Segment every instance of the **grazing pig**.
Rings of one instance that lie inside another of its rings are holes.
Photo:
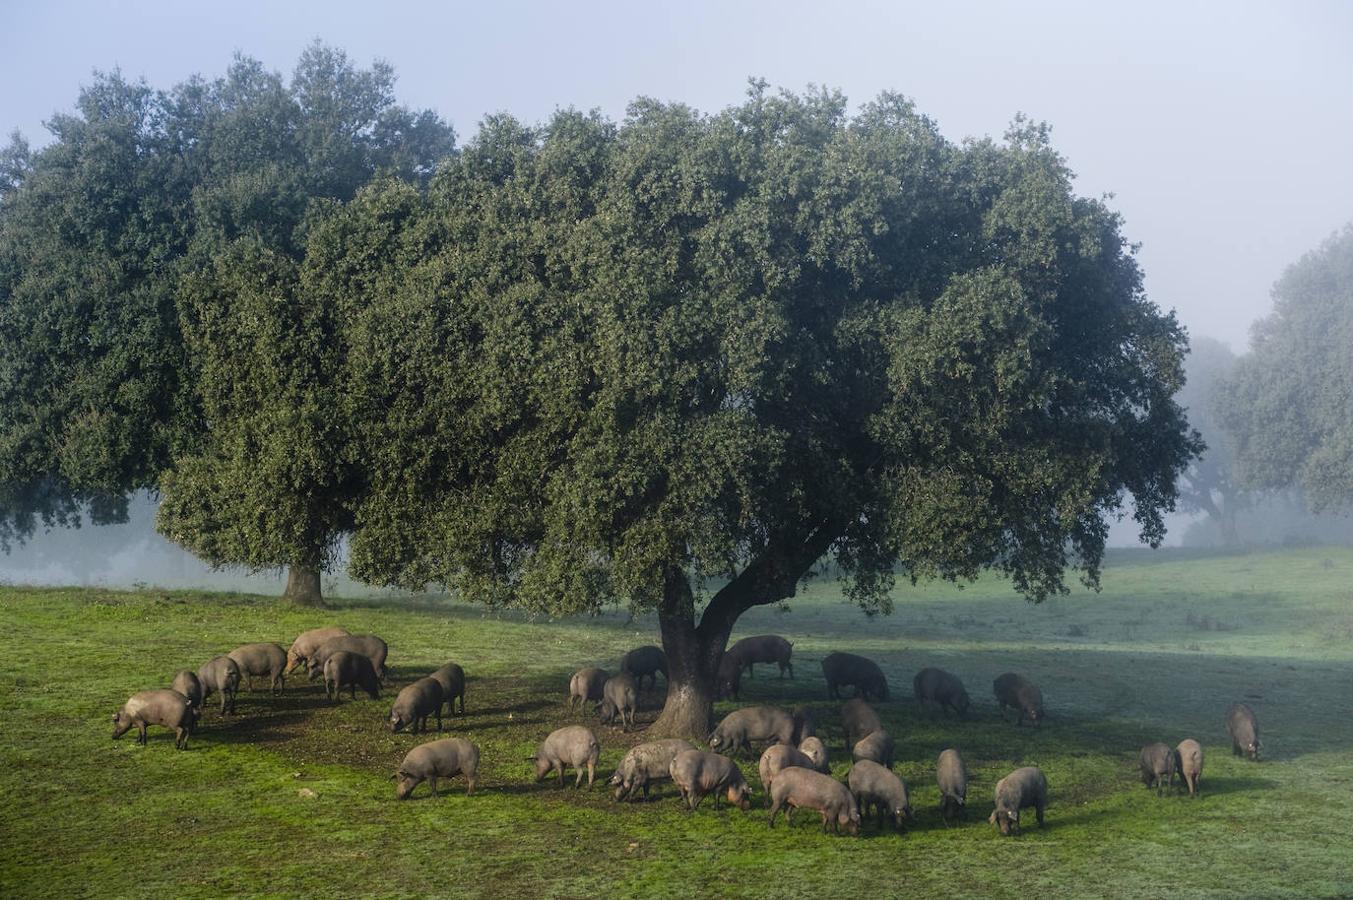
[[[406,728],[412,733],[418,733],[426,730],[428,717],[435,715],[439,733],[442,729],[441,716],[441,709],[443,701],[441,684],[431,677],[424,677],[403,688],[398,694],[391,711],[389,722],[391,732],[396,733]]]
[[[781,771],[774,781],[771,790],[771,810],[768,823],[772,827],[781,808],[785,809],[786,822],[791,824],[791,813],[796,808],[808,808],[816,810],[821,814],[824,834],[830,829],[839,834],[843,826],[850,834],[858,836],[861,818],[858,803],[846,786],[827,775],[806,768],[792,767]]]
[[[799,745],[799,750],[812,760],[814,769],[825,774],[830,772],[828,749],[821,739],[815,736],[808,736]]]
[[[995,808],[988,821],[998,826],[1002,835],[1009,835],[1013,827],[1016,832],[1021,831],[1019,813],[1023,808],[1034,807],[1039,826],[1043,828],[1047,797],[1047,783],[1044,775],[1038,767],[1021,767],[997,782],[995,793]]]
[[[186,696],[196,712],[200,713],[205,698],[202,684],[196,674],[189,670],[181,670],[174,675],[170,688]]]
[[[895,743],[892,737],[885,731],[880,729],[871,733],[856,743],[852,749],[852,759],[856,762],[863,760],[872,761],[891,770],[894,761]]]
[[[791,661],[792,643],[777,635],[762,635],[740,639],[725,654],[732,654],[746,670],[749,676],[754,676],[753,666],[757,663],[777,663],[782,679],[787,671],[792,679],[793,669]]]
[[[947,826],[955,816],[961,817],[966,808],[966,792],[968,776],[965,764],[958,750],[951,748],[942,751],[937,762],[937,781],[941,797],[941,814]]]
[[[1191,797],[1198,795],[1204,760],[1203,750],[1198,741],[1191,739],[1185,739],[1178,744],[1175,753],[1175,766],[1180,775],[1182,783],[1186,786]]]
[[[341,688],[347,685],[350,689],[350,697],[355,700],[355,691],[359,687],[365,691],[371,699],[379,699],[379,682],[370,659],[363,654],[346,651],[338,651],[328,656],[322,668],[326,698],[337,701],[340,696]]]
[[[740,660],[726,651],[721,659],[716,678],[716,699],[740,699],[740,686],[742,671]]]
[[[601,701],[605,683],[609,676],[605,670],[595,667],[586,667],[577,671],[571,678],[569,690],[569,701],[570,711],[574,710],[575,702],[584,705]]]
[[[429,677],[437,681],[442,689],[443,701],[447,707],[447,715],[456,715],[456,700],[459,699],[459,715],[465,715],[464,699],[466,680],[463,668],[454,662],[449,662],[433,672]]]
[[[630,651],[623,656],[620,663],[620,671],[631,675],[636,679],[638,687],[642,689],[644,677],[648,677],[652,688],[656,689],[656,673],[661,672],[666,680],[668,676],[667,659],[662,649],[650,644]]]
[[[948,672],[935,668],[926,668],[919,671],[913,680],[914,693],[918,704],[924,709],[929,704],[932,709],[950,709],[960,718],[966,717],[970,707],[970,699],[960,679]]]
[[[622,759],[608,783],[615,788],[614,799],[618,801],[625,798],[633,799],[641,788],[646,801],[649,796],[650,785],[654,782],[670,780],[671,763],[682,752],[694,749],[688,741],[677,739],[670,739],[640,744],[630,749]]]
[[[714,793],[716,809],[720,804],[720,792],[724,793],[730,803],[745,811],[750,807],[750,790],[740,769],[729,759],[716,754],[692,749],[681,752],[673,760],[669,768],[669,773],[691,811],[696,810],[707,794]]]
[[[774,779],[782,770],[792,767],[799,767],[817,770],[814,760],[799,750],[784,744],[771,745],[761,756],[758,765],[758,773],[763,788],[767,793],[767,806],[770,802],[769,793]]]
[[[147,725],[157,725],[175,730],[177,749],[185,750],[195,722],[195,712],[185,695],[174,690],[159,689],[143,691],[133,694],[119,710],[113,714],[112,720],[115,727],[111,737],[116,740],[134,726],[138,729],[137,743],[143,745],[147,743]]]
[[[608,679],[603,687],[603,698],[596,706],[602,724],[611,724],[619,714],[623,731],[634,725],[638,702],[638,686],[633,676],[623,672]]]
[[[891,820],[899,832],[904,830],[904,822],[915,820],[910,805],[908,788],[903,780],[886,767],[867,759],[855,761],[848,776],[848,785],[857,802],[861,816],[868,815],[871,807],[876,807],[880,826],[887,820]]]
[[[593,784],[596,764],[600,753],[600,745],[595,736],[588,728],[581,726],[566,726],[551,733],[541,745],[536,754],[527,759],[535,762],[535,781],[540,782],[552,771],[558,771],[560,787],[564,786],[564,771],[566,766],[574,767],[576,773],[575,788],[581,785],[584,765],[586,767],[589,787]]]
[[[340,650],[359,653],[367,656],[371,661],[379,679],[384,682],[388,672],[386,665],[388,646],[384,640],[374,635],[344,635],[326,640],[309,658],[309,676],[312,681],[321,677],[324,663],[331,654]]]
[[[214,692],[221,694],[221,714],[234,713],[235,700],[241,675],[239,668],[232,658],[225,656],[216,656],[199,668],[197,675],[202,686],[204,703]]]
[[[993,689],[1003,720],[1007,706],[1020,712],[1016,724],[1021,725],[1027,716],[1035,726],[1040,725],[1045,716],[1041,691],[1036,685],[1016,673],[1004,673],[993,680]]]
[[[882,730],[882,723],[877,713],[864,700],[856,698],[849,701],[843,705],[841,713],[844,736],[844,749],[847,754],[851,753],[856,743],[866,736],[876,731]]]
[[[268,676],[270,683],[270,689],[274,694],[280,693],[283,688],[287,657],[284,649],[276,643],[251,643],[239,647],[231,651],[228,655],[238,665],[242,678],[247,679],[249,691],[253,692],[253,677],[258,676]]]
[[[1258,761],[1261,747],[1256,718],[1251,708],[1245,703],[1237,703],[1230,706],[1227,711],[1227,729],[1233,745],[1233,755],[1243,755],[1254,761]]]
[[[1168,784],[1172,783],[1174,774],[1174,751],[1163,743],[1158,742],[1143,746],[1139,758],[1139,765],[1143,782],[1148,788],[1155,787],[1159,795]]]
[[[293,642],[287,652],[286,673],[290,673],[303,664],[309,666],[309,660],[312,654],[326,641],[332,638],[350,634],[347,630],[340,627],[328,627],[309,630],[299,635]]]
[[[873,698],[886,701],[890,696],[885,676],[879,666],[871,660],[857,655],[841,652],[833,652],[822,660],[822,667],[827,684],[829,698],[840,699],[840,686],[851,685],[856,689],[856,697],[866,700]]]
[[[805,739],[817,734],[815,716],[811,708],[800,704],[792,710],[792,717],[794,725],[794,732],[793,739],[796,743],[800,743]]]
[[[711,749],[717,751],[727,748],[734,753],[741,749],[751,755],[751,743],[765,741],[792,744],[793,730],[793,720],[789,713],[779,708],[766,706],[755,706],[736,710],[724,718],[716,727],[707,740]]]
[[[472,794],[477,780],[477,769],[479,761],[479,749],[473,744],[460,738],[446,738],[422,744],[407,752],[396,773],[396,795],[399,800],[407,799],[415,787],[426,779],[429,783],[432,795],[436,797],[438,779],[464,775],[467,783],[467,795]]]

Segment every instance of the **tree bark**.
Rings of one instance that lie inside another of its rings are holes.
[[[283,596],[298,605],[312,607],[325,607],[322,595],[319,567],[293,564],[289,567],[287,584]]]
[[[724,646],[701,637],[694,621],[694,601],[688,578],[682,570],[673,568],[666,573],[663,599],[658,612],[664,650],[668,662],[667,695],[662,712],[649,731],[655,736],[705,740],[712,729],[715,676]]]

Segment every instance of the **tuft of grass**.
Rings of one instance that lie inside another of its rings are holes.
[[[565,701],[569,674],[586,663],[613,668],[623,651],[658,637],[654,620],[620,613],[559,621],[532,621],[434,597],[337,601],[332,611],[310,612],[267,597],[157,590],[0,589],[0,626],[8,637],[0,700],[7,717],[0,753],[0,894],[7,896],[174,894],[181,895],[729,896],[865,894],[1023,896],[1339,896],[1353,893],[1353,840],[1341,814],[1353,799],[1353,727],[1346,705],[1353,667],[1348,589],[1353,553],[1316,548],[1249,556],[1184,554],[1128,555],[1110,560],[1101,594],[1079,592],[1033,607],[998,580],[898,589],[893,617],[864,619],[830,582],[812,582],[787,611],[764,607],[744,616],[736,636],[777,631],[794,642],[796,678],[778,679],[767,666],[745,682],[741,704],[813,705],[839,778],[850,768],[817,662],[834,649],[876,658],[893,684],[894,701],[877,706],[898,745],[898,771],[910,785],[918,822],[904,836],[869,825],[860,839],[823,835],[811,811],[769,829],[754,761],[742,761],[757,803],[749,813],[706,805],[687,814],[667,784],[647,803],[615,804],[605,789],[533,784],[527,756],[551,729],[579,721],[592,725],[603,745],[601,780],[644,734],[599,726],[591,715],[569,716]],[[174,751],[172,735],[153,728],[148,746],[109,740],[111,712],[133,691],[167,684],[174,673],[247,641],[288,641],[301,630],[331,623],[388,639],[393,677],[381,700],[327,702],[317,684],[293,675],[283,696],[241,693],[237,715],[223,718],[211,704],[187,752]],[[460,779],[397,803],[389,776],[408,749],[435,735],[393,735],[382,725],[396,689],[452,658],[467,668],[467,714],[445,724],[481,747],[480,788],[469,798]],[[1003,840],[985,820],[996,780],[1026,763],[1043,767],[1051,787],[1048,827]],[[1207,751],[1202,797],[1157,796],[1141,785],[1134,762],[1143,743],[1198,738]],[[910,699],[910,676],[926,664],[943,667],[964,679],[978,711],[970,721],[922,712]],[[1016,727],[998,716],[989,683],[1003,671],[1019,671],[1041,684],[1053,720],[1042,728]],[[947,745],[960,747],[973,773],[967,819],[950,829],[939,819],[933,760]],[[1258,764],[1232,757],[1223,722],[1225,707],[1242,698],[1258,712],[1267,758]],[[655,719],[662,698],[646,691],[640,726]]]

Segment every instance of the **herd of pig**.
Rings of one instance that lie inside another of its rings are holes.
[[[811,809],[820,814],[823,830],[858,834],[863,816],[876,809],[880,826],[889,821],[900,831],[913,817],[907,784],[893,771],[895,744],[869,700],[889,700],[888,680],[875,662],[854,654],[835,652],[821,660],[829,698],[840,699],[843,686],[855,689],[841,709],[841,726],[852,765],[844,783],[830,776],[827,745],[818,737],[812,709],[801,705],[791,712],[771,706],[742,707],[727,715],[707,737],[708,753],[683,740],[660,740],[636,745],[623,757],[610,780],[616,801],[648,796],[653,783],[671,780],[692,812],[709,796],[749,810],[752,790],[730,755],[752,752],[752,744],[770,744],[759,758],[758,772],[774,825],[780,810]],[[220,693],[222,714],[232,713],[240,682],[266,677],[274,694],[282,691],[286,675],[304,665],[312,682],[322,677],[327,698],[337,701],[344,687],[354,699],[359,688],[376,700],[386,675],[387,642],[373,635],[353,635],[341,628],[322,628],[302,633],[287,651],[275,643],[251,643],[174,676],[170,688],[137,692],[114,715],[114,739],[138,727],[138,743],[145,743],[148,724],[175,730],[177,748],[184,749],[210,695]],[[645,678],[654,689],[659,672],[667,679],[667,661],[661,648],[646,645],[626,653],[614,677],[598,667],[582,668],[569,681],[569,710],[591,703],[602,723],[633,727]],[[465,714],[465,673],[458,664],[449,663],[398,691],[388,722],[391,731],[424,732],[431,717],[441,732],[443,705],[450,715]],[[395,775],[397,798],[404,799],[425,780],[435,796],[439,780],[463,776],[472,795],[477,780],[479,749],[467,740],[448,737],[419,745],[406,754]],[[575,771],[575,786],[594,783],[601,743],[589,728],[575,724],[551,732],[532,757],[537,782],[556,772],[562,786],[566,767]],[[1006,835],[1019,830],[1021,810],[1032,808],[1041,827],[1048,799],[1047,779],[1038,767],[1018,768],[997,782],[990,821]],[[1198,741],[1186,738],[1175,749],[1158,742],[1144,746],[1138,759],[1144,784],[1160,793],[1178,777],[1191,796],[1198,795],[1204,753]],[[791,643],[776,635],[742,638],[725,652],[716,683],[719,697],[739,697],[742,675],[758,664],[777,664],[781,675],[793,676]],[[971,702],[961,680],[938,668],[924,668],[913,679],[914,697],[921,707],[968,717]],[[1017,673],[1004,673],[992,685],[1003,719],[1008,708],[1038,727],[1047,717],[1040,688]],[[968,773],[958,749],[948,747],[937,757],[936,774],[944,822],[951,823],[966,808]],[[1225,720],[1235,754],[1258,760],[1260,746],[1257,722],[1250,706],[1233,704]]]

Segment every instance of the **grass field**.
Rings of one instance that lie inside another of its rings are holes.
[[[665,784],[651,803],[614,804],[603,786],[577,791],[533,784],[527,757],[549,730],[572,721],[564,703],[570,672],[590,662],[613,668],[623,650],[656,640],[655,622],[618,613],[593,619],[530,622],[435,598],[336,601],[332,612],[305,612],[263,596],[0,587],[0,623],[7,651],[0,672],[0,789],[0,896],[176,895],[759,896],[1353,896],[1353,551],[1320,548],[1244,556],[1124,555],[1107,567],[1102,593],[1079,592],[1032,607],[994,578],[961,590],[943,584],[898,589],[893,616],[867,619],[843,601],[833,582],[814,583],[785,609],[765,608],[745,616],[734,636],[775,631],[795,641],[796,678],[780,680],[765,666],[744,687],[742,703],[811,704],[844,776],[835,704],[828,702],[818,660],[838,648],[878,659],[894,688],[894,701],[878,706],[899,745],[899,771],[910,784],[918,822],[905,836],[868,826],[861,838],[824,836],[811,812],[768,830],[754,762],[744,763],[757,803],[749,813],[706,805],[688,815]],[[396,687],[453,658],[468,672],[467,716],[453,728],[482,747],[481,791],[467,799],[460,779],[440,797],[396,802],[389,776],[405,752],[426,737],[390,734],[382,725],[392,696],[332,704],[298,673],[282,698],[241,692],[237,715],[223,720],[211,704],[187,752],[174,751],[172,734],[154,728],[148,747],[109,739],[111,713],[135,690],[167,685],[173,673],[250,640],[290,641],[299,631],[330,622],[387,638]],[[1042,766],[1050,783],[1048,826],[1003,840],[986,821],[995,780],[1025,763]],[[1144,742],[1201,740],[1207,755],[1202,797],[1157,796],[1140,784],[1134,760]],[[977,705],[976,721],[930,720],[910,701],[911,674],[932,663],[961,675]],[[990,692],[991,678],[1010,669],[1039,681],[1054,719],[1038,731],[1001,722]],[[938,817],[933,759],[951,744],[961,748],[974,774],[966,823],[947,829]],[[1227,704],[1243,698],[1256,709],[1266,752],[1259,764],[1232,758],[1222,719]],[[642,735],[603,727],[588,719],[601,740],[604,775]],[[641,725],[655,718],[659,699],[649,693]]]

